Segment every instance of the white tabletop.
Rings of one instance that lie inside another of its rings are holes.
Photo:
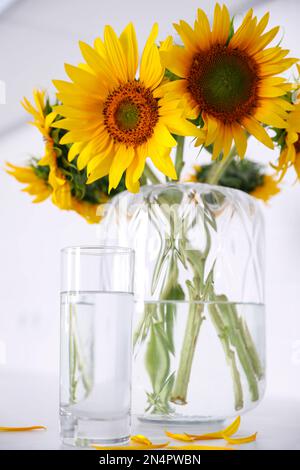
[[[58,419],[58,377],[6,372],[0,374],[0,388],[1,392],[0,407],[0,426],[16,426],[43,425],[47,426],[47,431],[17,433],[0,433],[0,450],[19,449],[31,450],[46,449],[64,449],[59,440]],[[267,396],[258,407],[242,417],[240,432],[241,436],[258,432],[257,442],[239,447],[256,450],[300,450],[300,399],[284,397],[278,398]],[[166,441],[163,431],[165,426],[146,425],[135,422],[132,434],[143,433],[155,442]],[[212,425],[197,426],[197,432],[201,433],[210,430]],[[181,429],[188,433],[190,428]],[[219,440],[216,444],[221,445]],[[210,446],[215,442],[211,441]]]

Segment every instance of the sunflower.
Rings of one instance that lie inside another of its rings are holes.
[[[286,58],[289,51],[278,46],[267,47],[279,30],[278,26],[265,33],[269,18],[268,12],[259,22],[251,9],[246,15],[241,25],[235,32],[227,8],[218,4],[215,6],[212,30],[206,15],[200,8],[193,28],[183,21],[174,25],[185,46],[173,45],[170,49],[160,52],[164,65],[174,76],[174,80],[165,86],[165,90],[171,91],[174,97],[181,97],[188,117],[192,119],[198,119],[202,125],[202,134],[197,140],[196,145],[213,145],[213,158],[217,158],[222,153],[226,158],[234,140],[239,156],[244,157],[247,145],[247,134],[251,134],[268,147],[273,148],[273,142],[263,126],[268,125],[283,129],[285,125],[286,112],[292,105],[282,98],[293,86],[277,75],[295,64],[296,59]]]
[[[53,188],[46,179],[42,175],[37,167],[20,167],[7,163],[8,168],[7,173],[13,176],[19,182],[28,185],[22,190],[28,193],[32,196],[34,196],[33,203],[40,203],[52,196],[52,202],[61,209],[73,210],[83,217],[88,223],[98,223],[101,218],[97,213],[98,204],[93,204],[86,201],[80,201],[73,197],[72,197],[70,185],[67,183],[58,191],[54,192]]]
[[[283,136],[283,143],[282,148],[279,159],[278,166],[274,167],[281,172],[281,177],[282,179],[289,167],[293,166],[296,172],[298,178],[300,179],[300,103],[296,103],[293,107],[293,110],[289,114],[287,120],[286,127]]]
[[[264,173],[265,168],[260,164],[246,158],[242,160],[236,159],[232,160],[221,177],[218,183],[221,186],[228,187],[240,190],[249,194],[256,198],[261,199],[266,202],[275,195],[280,192],[280,189],[275,175],[269,175]],[[187,175],[184,181],[189,182],[195,182],[206,183],[212,166],[217,164],[214,162],[202,166],[196,165],[193,167],[194,173]]]
[[[59,208],[67,210],[71,208],[71,200],[69,184],[58,167],[57,162],[57,155],[54,146],[54,141],[51,135],[51,128],[53,128],[57,113],[53,111],[47,114],[47,103],[44,91],[36,90],[33,91],[35,107],[25,97],[22,104],[26,111],[32,115],[34,119],[32,123],[42,133],[45,143],[45,153],[41,160],[38,162],[40,166],[49,166],[50,170],[49,174],[48,181],[53,190],[52,199],[54,204],[58,206]]]
[[[89,184],[109,174],[109,190],[117,187],[124,173],[126,186],[131,192],[139,191],[139,180],[143,173],[147,157],[150,157],[157,169],[170,178],[176,179],[176,171],[170,155],[171,149],[178,144],[172,134],[200,136],[200,131],[183,117],[183,110],[178,107],[180,100],[175,100],[163,93],[161,85],[164,78],[165,70],[161,63],[159,51],[155,43],[159,27],[155,24],[147,41],[141,58],[139,79],[136,79],[138,64],[138,49],[135,30],[131,22],[118,37],[110,26],[106,26],[104,32],[104,41],[97,37],[93,47],[80,41],[80,48],[86,62],[78,67],[66,64],[65,68],[71,82],[55,80],[54,84],[58,91],[57,97],[63,104],[56,107],[56,111],[65,118],[53,125],[68,131],[61,140],[60,144],[72,144],[68,156],[70,162],[77,156],[78,169],[87,168]]]
[[[54,121],[57,117],[57,113],[53,111],[43,91],[35,90],[33,94],[34,96],[34,104],[31,104],[25,97],[22,104],[26,110],[32,115],[34,119],[31,123],[40,131],[43,136],[45,143],[45,152],[43,157],[39,160],[33,160],[31,164],[26,167],[20,167],[7,163],[7,173],[16,178],[16,180],[27,185],[23,190],[34,197],[33,202],[36,203],[42,202],[51,196],[52,203],[62,210],[73,210],[83,217],[90,223],[96,223],[100,221],[101,217],[97,215],[97,209],[99,204],[107,201],[107,196],[103,193],[102,188],[96,188],[97,198],[93,198],[93,193],[90,196],[91,201],[79,199],[73,195],[74,187],[74,179],[81,180],[82,176],[77,171],[73,174],[70,182],[64,173],[65,169],[69,175],[72,168],[60,168],[60,159],[57,154],[62,154],[68,151],[67,147],[59,146],[53,136],[53,131],[58,132],[53,127]],[[105,182],[102,185],[105,190]]]
[[[28,113],[32,115],[35,120],[30,123],[38,129],[43,136],[46,143],[46,145],[53,146],[53,141],[51,137],[51,127],[53,123],[56,116],[56,112],[51,112],[47,113],[46,110],[47,105],[46,100],[46,96],[45,91],[39,90],[34,90],[33,93],[35,107],[26,97],[21,104]]]
[[[34,168],[35,167],[19,167],[9,163],[7,163],[8,168],[7,173],[13,176],[19,182],[28,185],[22,190],[28,193],[32,196],[34,196],[33,202],[37,203],[41,202],[45,200],[51,195],[53,191],[52,187],[48,184],[47,180],[38,176]]]
[[[264,202],[268,202],[271,198],[280,192],[280,189],[278,185],[278,182],[274,176],[275,175],[263,175],[263,180],[262,184],[258,186],[252,191],[249,193],[254,197],[263,200]]]

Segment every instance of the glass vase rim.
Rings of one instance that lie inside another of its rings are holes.
[[[166,182],[162,182],[154,184],[149,184],[141,186],[139,193],[132,193],[127,190],[116,195],[114,198],[118,198],[124,194],[138,195],[143,192],[165,187],[167,186],[176,188],[176,186],[184,186],[186,187],[191,186],[195,186],[209,188],[212,190],[216,190],[220,191],[231,192],[241,194],[247,199],[251,201],[258,206],[260,201],[252,195],[252,194],[237,188],[232,188],[232,187],[215,184],[206,183],[197,181],[170,181]]]

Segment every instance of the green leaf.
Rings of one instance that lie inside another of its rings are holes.
[[[169,374],[170,362],[168,348],[168,343],[164,335],[164,332],[161,323],[156,323],[151,326],[150,337],[148,344],[145,356],[145,363],[146,369],[149,375],[154,392],[157,394],[161,391],[162,385],[165,381]]]
[[[159,395],[161,403],[167,404],[169,401],[172,390],[174,384],[175,378],[175,372],[173,372],[168,378],[164,384],[162,389]]]

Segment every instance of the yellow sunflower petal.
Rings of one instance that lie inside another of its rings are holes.
[[[258,96],[263,97],[268,97],[270,98],[282,96],[286,93],[283,89],[279,87],[269,86],[265,84],[264,84],[258,88]]]
[[[170,34],[165,40],[161,42],[159,49],[160,52],[165,51],[166,51],[170,50],[173,45],[173,38]]]
[[[95,169],[89,176],[87,180],[86,184],[91,184],[96,181],[100,179],[109,174],[109,172],[111,165],[111,160],[108,158],[106,158],[105,161],[104,161],[97,167]]]
[[[114,74],[120,82],[126,82],[129,78],[128,68],[123,48],[115,32],[112,27],[108,25],[105,27],[104,34],[104,39],[105,45],[107,52],[107,56],[113,71],[114,71]]]
[[[251,28],[253,28],[253,22],[254,24],[252,17],[253,13],[253,9],[250,9],[245,16],[243,20],[241,25],[239,27],[235,32],[229,43],[231,47],[243,47],[243,41],[251,35],[249,33]]]
[[[146,159],[148,156],[148,144],[146,143],[138,148],[135,153],[136,157],[136,162],[135,167],[133,173],[133,182],[135,183],[138,181],[142,174],[144,170]]]
[[[155,43],[158,33],[158,25],[154,23],[154,25],[145,46],[142,56],[140,68],[140,79],[142,83],[144,83],[147,88],[152,89],[156,88],[161,82],[164,76],[164,68],[161,62],[160,54],[158,48]]]
[[[285,121],[279,116],[274,112],[268,109],[264,109],[262,106],[255,111],[255,115],[254,115],[257,120],[265,124],[279,128],[285,128],[286,126],[286,121]]]
[[[145,445],[151,445],[152,443],[148,438],[143,435],[134,435],[136,436],[131,436],[130,439],[132,442]]]
[[[18,167],[8,162],[5,164],[10,168],[6,170],[7,173],[15,177],[19,182],[24,183],[28,183],[36,181],[36,175],[33,169],[31,168],[22,167]]]
[[[218,446],[200,445],[196,445],[192,444],[194,445],[178,446],[168,446],[168,449],[177,450],[206,450],[210,451],[214,450],[219,451],[227,451],[234,450],[233,448],[224,446]]]
[[[75,142],[85,142],[96,137],[102,133],[102,128],[101,126],[95,130],[87,129],[83,128],[82,130],[77,129],[73,131],[73,130],[66,133],[60,140],[60,144],[71,144]]]
[[[194,52],[198,51],[197,50],[197,38],[192,28],[184,21],[180,21],[180,24],[173,24],[174,27],[177,32],[181,38],[184,44],[187,48],[188,49]]]
[[[231,424],[224,429],[217,431],[198,435],[194,434],[186,434],[187,436],[192,438],[195,440],[208,440],[219,439],[223,439],[225,434],[228,438],[229,437],[236,433],[238,430],[240,426],[241,420],[239,415]]]
[[[274,145],[271,138],[269,136],[265,130],[254,118],[250,117],[247,117],[242,120],[242,123],[246,130],[260,141],[265,145],[273,150],[274,146]]]
[[[268,11],[261,19],[257,25],[256,31],[257,35],[261,35],[267,26],[269,21],[270,15],[270,14]]]
[[[175,167],[170,155],[170,148],[165,151],[160,153],[157,149],[153,148],[149,153],[150,153],[150,157],[155,167],[165,175],[174,180],[177,180],[177,175]]]
[[[80,171],[88,165],[89,161],[93,158],[94,152],[93,153],[94,147],[93,142],[92,140],[87,143],[87,144],[80,152],[77,161],[77,166],[79,171]]]
[[[244,444],[252,442],[256,440],[257,434],[257,433],[251,435],[246,437],[242,437],[232,438],[225,435],[224,436],[224,440],[225,440],[230,444]]]
[[[120,42],[127,60],[128,64],[128,76],[129,80],[134,80],[137,71],[138,63],[138,48],[136,34],[135,29],[132,23],[129,23],[122,33],[120,37]]]
[[[202,115],[203,119],[205,123],[206,132],[207,132],[205,140],[205,146],[209,146],[210,145],[214,142],[218,128],[218,123],[215,119],[208,115],[204,114]]]
[[[64,129],[69,130],[82,129],[83,126],[88,129],[90,130],[94,130],[96,129],[98,125],[97,121],[90,119],[85,121],[82,119],[83,120],[68,118],[64,118],[66,119],[61,119],[55,122],[52,126],[53,128]]]
[[[162,117],[161,122],[165,124],[169,131],[173,134],[184,136],[191,136],[198,137],[202,135],[202,130],[198,128],[193,124],[185,119],[182,118],[180,114],[170,114]]]
[[[68,161],[70,162],[74,160],[74,159],[80,152],[84,146],[86,144],[79,142],[81,143],[74,143],[70,148],[68,152]]]
[[[162,146],[169,147],[171,148],[177,145],[176,141],[167,128],[163,123],[160,122],[159,121],[154,130],[154,135],[157,141],[161,143]]]
[[[279,26],[273,28],[269,31],[261,36],[260,36],[259,40],[255,41],[254,45],[253,46],[248,48],[248,53],[252,55],[256,53],[258,50],[262,49],[268,45],[275,37],[278,33],[280,28]]]
[[[97,450],[124,450],[129,450],[127,451],[136,450],[146,450],[163,448],[168,446],[168,443],[164,444],[141,445],[133,446],[135,445],[119,446],[101,446],[93,444],[92,443],[91,447]]]
[[[113,188],[117,187],[121,179],[124,172],[128,167],[131,163],[134,157],[135,153],[134,149],[127,147],[127,149],[124,145],[120,145],[117,149],[110,168],[109,173],[109,192]]]
[[[232,140],[233,136],[232,135],[231,126],[227,125],[225,127],[224,125],[223,136],[223,158],[227,158],[228,155],[231,149],[232,144]]]
[[[217,132],[215,141],[213,145],[213,150],[212,159],[214,160],[218,158],[223,150],[224,144],[224,125],[222,124],[218,126],[218,130]]]
[[[30,426],[26,427],[0,427],[0,432],[22,432],[40,430],[44,430],[48,429],[44,426]]]
[[[89,118],[94,119],[98,119],[101,115],[100,110],[101,112],[102,106],[100,102],[99,105],[98,109],[94,111],[91,108],[90,110],[86,109],[82,109],[65,105],[58,105],[54,107],[56,113],[67,118],[77,119],[81,120],[85,120]]]
[[[246,152],[247,146],[247,137],[245,132],[241,127],[239,124],[235,124],[233,125],[232,126],[232,134],[234,139],[238,154],[241,158],[243,158]]]
[[[111,88],[114,86],[117,86],[118,82],[112,70],[111,66],[107,62],[97,51],[87,44],[81,41],[79,43],[82,55],[86,61],[89,66],[100,79],[100,80],[105,82],[106,87]],[[101,87],[101,83],[99,81],[99,87]]]
[[[72,81],[78,85],[84,91],[97,97],[101,99],[105,98],[106,94],[105,90],[100,87],[99,80],[95,76],[90,73],[85,71],[78,67],[69,64],[65,64],[65,68],[66,72]]]
[[[221,10],[220,4],[216,4],[214,12],[214,18],[212,32],[212,41],[221,44],[225,44],[228,40],[230,25],[230,16],[228,10],[224,4]]]
[[[262,68],[260,73],[261,77],[266,77],[272,75],[276,75],[285,71],[288,69],[297,62],[297,59],[291,58],[287,59],[284,59],[277,63],[264,64]]]
[[[136,164],[136,159],[134,159],[129,167],[127,168],[125,178],[125,183],[128,190],[134,193],[135,193],[139,192],[140,186],[139,181],[135,181],[133,180],[133,176],[135,172],[137,163]]]
[[[160,54],[162,58],[162,61],[165,67],[179,77],[185,77],[188,75],[190,64],[190,57],[186,53],[186,52],[182,47],[174,45],[171,49],[166,51],[162,50]]]
[[[200,49],[203,50],[207,49],[210,46],[211,42],[211,32],[209,22],[207,16],[203,10],[202,9],[198,9],[197,14],[197,19],[195,23],[195,32],[198,38],[199,44]]]
[[[192,442],[196,440],[198,440],[194,437],[190,436],[186,434],[177,433],[173,433],[168,431],[165,431],[166,436],[167,436],[175,440],[183,441],[188,442]]]
[[[52,192],[52,190],[49,186],[47,189],[39,189],[36,191],[40,193],[31,201],[36,204],[37,203],[43,202],[47,199],[48,199]]]

